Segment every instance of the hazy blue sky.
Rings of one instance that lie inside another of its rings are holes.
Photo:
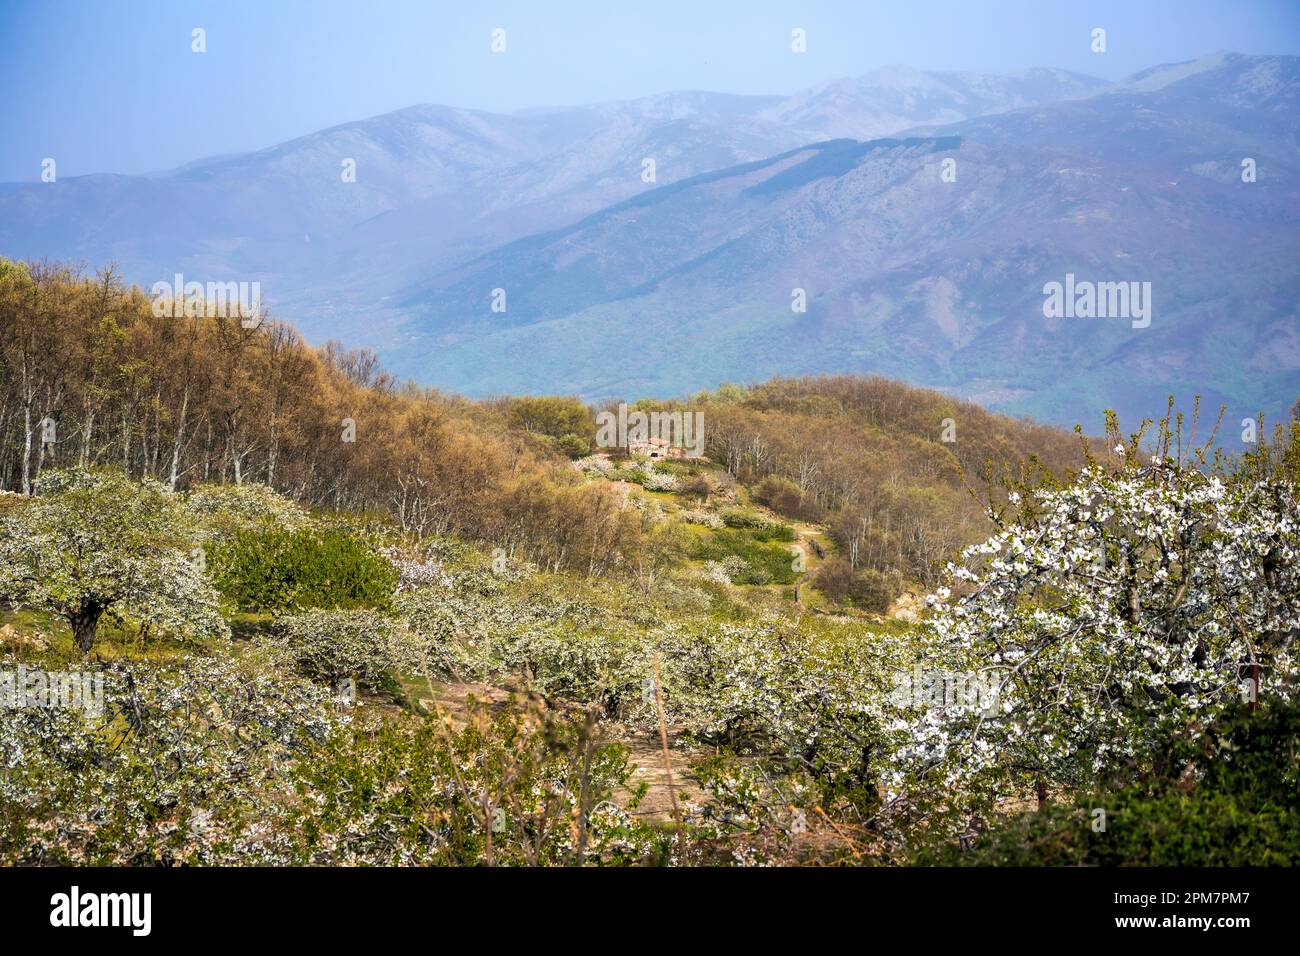
[[[876,2],[868,0],[707,0],[471,2],[432,0],[97,0],[0,0],[0,180],[36,180],[43,156],[56,157],[59,175],[162,170],[202,156],[261,147],[332,125],[427,101],[496,110],[620,99],[679,89],[778,94],[895,62],[930,69],[1002,72],[1049,65],[1114,79],[1146,67],[1224,49],[1250,53],[1300,53],[1299,0],[1197,0]],[[1108,30],[1108,52],[1091,53],[1088,33],[1098,25]],[[796,26],[807,30],[808,53],[790,53],[790,32]],[[507,53],[491,54],[490,31],[507,29]],[[191,53],[191,29],[207,32],[207,53]]]

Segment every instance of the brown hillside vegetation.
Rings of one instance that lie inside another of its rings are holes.
[[[1019,478],[1034,459],[1053,474],[1064,475],[1082,464],[1079,438],[1053,428],[992,413],[946,395],[877,377],[837,376],[774,380],[745,389],[729,386],[693,397],[692,407],[706,409],[707,455],[753,489],[755,498],[788,518],[827,522],[847,567],[831,566],[822,574],[823,584],[864,569],[870,575],[899,573],[929,583],[940,561],[989,529],[971,493],[986,494],[992,478]]]
[[[112,465],[180,489],[205,482],[264,482],[313,507],[385,513],[412,535],[451,533],[504,548],[545,565],[599,574],[640,560],[639,550],[654,546],[644,513],[622,507],[624,497],[610,483],[585,481],[566,460],[591,450],[593,411],[574,398],[523,398],[476,402],[392,379],[368,351],[309,346],[290,326],[268,319],[249,329],[236,319],[155,317],[146,292],[124,284],[109,269],[89,277],[63,265],[0,262],[0,489],[30,492],[44,467]],[[748,388],[729,386],[693,397],[688,406],[705,412],[708,458],[750,488],[754,499],[787,516],[828,523],[852,578],[864,571],[927,580],[939,558],[988,530],[979,505],[969,493],[988,462],[1015,468],[1034,455],[1060,474],[1076,462],[1078,441],[1061,431],[999,416],[946,396],[877,378],[780,379]],[[56,442],[44,443],[42,422],[55,422]],[[956,441],[944,441],[945,418],[954,420]]]

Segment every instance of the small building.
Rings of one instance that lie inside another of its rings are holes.
[[[682,459],[686,457],[684,448],[674,445],[662,437],[650,437],[644,440],[638,439],[629,439],[629,454],[636,456],[644,456],[654,460],[671,459]]]

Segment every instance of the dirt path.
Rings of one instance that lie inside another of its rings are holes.
[[[629,760],[637,768],[628,782],[634,786],[644,781],[649,787],[644,798],[633,814],[640,817],[667,821],[672,819],[672,804],[661,744],[657,734],[630,732],[616,741],[630,750]],[[705,791],[690,774],[690,754],[678,746],[670,746],[668,765],[671,769],[672,781],[679,805],[684,808],[687,803],[703,803],[706,796]],[[626,790],[616,796],[622,804],[631,794]]]
[[[631,798],[632,789],[643,781],[648,788],[645,796],[632,815],[647,819],[668,821],[672,819],[672,803],[661,743],[657,733],[643,732],[612,724],[609,741],[626,747],[629,752],[629,761],[635,768],[628,786],[615,794],[615,801],[625,807]],[[428,685],[422,679],[406,688],[421,709],[431,710],[435,702],[458,724],[463,722],[468,712],[470,698],[486,703],[494,710],[506,707],[511,697],[511,690],[476,682],[434,681],[432,685],[434,696],[430,698]],[[669,766],[679,805],[703,802],[707,794],[690,773],[690,761],[694,754],[682,748],[679,734],[670,733]]]

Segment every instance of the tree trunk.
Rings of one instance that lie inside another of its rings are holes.
[[[179,467],[185,432],[188,407],[188,388],[186,388],[184,394],[173,443],[168,481],[169,490],[175,491],[179,473]]]
[[[83,428],[83,439],[79,459],[79,463],[80,467],[85,468],[89,462],[90,456],[90,449],[93,431],[95,416],[95,410],[88,411]]]
[[[103,606],[93,602],[88,602],[83,604],[69,616],[69,621],[72,627],[76,644],[83,654],[89,653],[97,634],[98,623],[104,611]]]
[[[22,465],[22,494],[31,495],[31,481],[30,464],[32,444],[31,401],[30,397],[24,404],[24,447]]]

